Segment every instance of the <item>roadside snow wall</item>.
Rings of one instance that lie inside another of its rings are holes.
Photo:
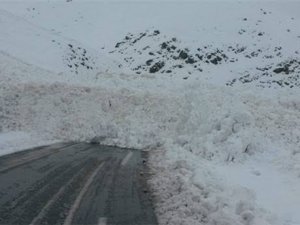
[[[202,158],[210,160],[217,159],[223,161],[234,162],[270,148],[275,142],[279,147],[288,147],[290,152],[297,152],[299,139],[299,100],[291,98],[284,100],[276,105],[268,100],[258,99],[250,95],[242,96],[221,88],[200,86],[191,87],[184,91],[182,90],[172,94],[164,91],[155,93],[141,90],[117,89],[72,86],[59,83],[49,84],[19,83],[2,85],[0,91],[0,132],[17,131],[34,132],[46,140],[88,141],[96,137],[101,143],[141,149],[158,147],[171,143],[184,149]]]
[[[188,113],[186,103],[180,98],[158,94],[151,94],[142,91],[138,92],[133,92],[126,89],[116,90],[110,90],[102,88],[76,87],[58,83],[50,85],[30,84],[21,84],[1,87],[0,98],[1,111],[0,124],[2,131],[22,130],[43,134],[45,139],[57,139],[77,141],[88,141],[95,137],[102,143],[135,148],[145,148],[153,146],[161,145],[165,136],[173,137],[179,128],[180,120],[184,115]]]

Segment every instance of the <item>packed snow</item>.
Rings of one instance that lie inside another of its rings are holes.
[[[102,144],[141,149],[149,151],[149,164],[152,175],[149,183],[152,187],[156,213],[160,224],[259,225],[300,225],[300,217],[300,82],[300,1],[200,1],[196,2],[78,1],[0,1],[0,138],[0,156],[27,148],[62,141],[88,141],[97,139]]]

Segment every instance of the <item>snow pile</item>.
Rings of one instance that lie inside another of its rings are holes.
[[[295,92],[284,105],[282,99],[278,102],[267,99],[263,100],[240,92],[233,93],[229,91],[210,88],[206,90],[201,86],[201,91],[193,94],[190,113],[176,139],[164,147],[160,148],[152,157],[153,166],[156,174],[164,174],[160,176],[154,176],[152,183],[155,189],[160,190],[163,194],[158,194],[157,199],[159,203],[158,212],[161,224],[280,224],[299,224],[299,217],[296,212],[299,208],[299,179],[300,175],[299,160],[299,114],[299,101],[296,96],[299,96],[299,92]],[[285,104],[294,105],[286,108]]]
[[[180,110],[171,114],[172,110],[181,105],[177,98],[160,95],[150,94],[143,92],[134,92],[124,89],[115,91],[99,88],[79,87],[69,86],[57,83],[49,86],[45,85],[29,84],[5,87],[1,90],[2,104],[6,106],[5,111],[2,116],[1,127],[3,131],[7,131],[11,129],[32,130],[45,135],[45,138],[84,141],[90,140],[91,138],[98,137],[106,141],[102,143],[115,144],[128,147],[145,148],[147,145],[160,143],[165,130],[169,133],[173,131],[178,119],[185,109]]]

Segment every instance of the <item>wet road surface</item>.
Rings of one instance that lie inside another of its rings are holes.
[[[157,224],[152,205],[151,197],[146,184],[146,154],[140,151],[113,147],[94,145],[83,143],[63,143],[50,146],[41,147],[5,156],[0,158],[0,224],[37,225],[49,224],[50,225],[61,224],[65,225],[76,224],[119,225],[153,225]]]

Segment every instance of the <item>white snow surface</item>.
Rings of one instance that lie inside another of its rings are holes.
[[[259,225],[300,225],[300,99],[300,73],[298,68],[300,45],[300,3],[296,1],[199,1],[195,2],[77,1],[0,1],[0,155],[39,145],[60,141],[88,141],[96,137],[104,144],[149,150],[152,176],[149,182],[154,194],[155,208],[160,224]],[[166,60],[164,67],[173,68],[171,73],[152,73],[142,70],[138,74],[134,69],[150,58],[148,52],[142,50],[146,47],[154,52],[160,51],[161,43],[174,38],[177,49],[189,49],[189,54],[196,54],[198,48],[202,48],[201,55],[221,50],[228,56],[228,60],[216,65],[199,61],[202,72],[183,61],[173,60],[168,52],[152,59]],[[281,63],[293,60],[289,74],[271,72]],[[123,43],[119,49],[114,47],[129,33],[136,37],[146,33],[136,44],[132,42]],[[239,82],[239,78],[246,75],[247,82]],[[243,52],[233,53],[230,46],[238,50]],[[238,80],[232,85],[225,85],[234,79]],[[182,69],[172,67],[178,64],[183,65]],[[160,34],[154,37],[155,30],[159,30]]]
[[[29,132],[13,131],[9,131],[11,132],[0,133],[0,156],[8,154],[27,149],[38,146],[45,145],[49,145],[58,142],[57,140],[52,140],[46,141],[43,139],[39,138],[39,134],[32,134]]]

